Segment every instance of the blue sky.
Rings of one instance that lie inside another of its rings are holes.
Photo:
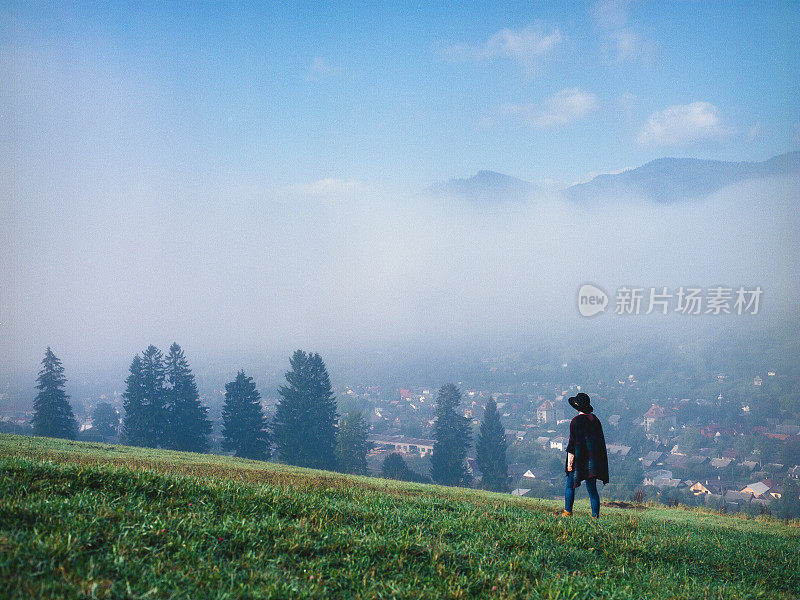
[[[732,160],[759,160],[800,147],[800,8],[796,2],[674,2],[363,3],[186,4],[7,4],[0,9],[4,112],[16,152],[34,151],[43,132],[86,160],[126,171],[148,163],[162,178],[181,177],[201,186],[299,186],[321,181],[416,191],[436,181],[489,169],[556,186],[582,180],[592,173],[614,171],[663,156],[691,156]]]
[[[0,0],[0,371],[19,369],[26,382],[48,344],[69,365],[113,362],[121,380],[132,355],[152,342],[164,348],[176,339],[193,357],[204,353],[207,364],[226,356],[234,376],[243,351],[286,357],[293,350],[442,346],[489,348],[542,334],[597,333],[573,308],[580,284],[664,286],[761,285],[770,311],[797,295],[799,252],[796,176],[740,184],[704,200],[662,206],[626,200],[585,209],[546,193],[527,203],[481,206],[435,202],[418,192],[436,182],[489,169],[557,188],[668,155],[757,161],[800,148],[800,11],[796,2],[605,2],[298,4],[183,3],[4,3]]]

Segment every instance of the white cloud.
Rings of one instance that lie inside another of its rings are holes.
[[[326,59],[320,56],[313,57],[308,73],[307,79],[311,81],[317,81],[337,75],[339,71],[338,67],[332,64]]]
[[[297,195],[310,196],[333,196],[356,193],[365,191],[365,186],[360,182],[354,179],[325,178],[310,183],[294,184],[282,187],[278,190],[279,194],[293,196]]]
[[[520,105],[507,104],[500,108],[500,113],[505,116],[519,116],[533,128],[547,128],[571,123],[579,120],[587,116],[597,108],[597,99],[595,95],[576,88],[569,88],[560,91],[546,100],[542,106],[533,103]]]
[[[621,63],[627,61],[640,60],[647,60],[652,50],[652,44],[642,39],[640,35],[630,28],[624,28],[619,30],[614,31],[609,34],[609,40],[614,52],[616,62]]]
[[[646,146],[683,146],[705,141],[720,141],[730,136],[733,130],[725,124],[718,108],[710,103],[700,101],[685,105],[674,105],[653,113],[641,130],[638,137],[639,144]]]
[[[484,43],[479,45],[459,44],[450,46],[443,51],[444,56],[450,60],[461,61],[481,61],[496,58],[504,58],[518,62],[527,73],[535,72],[541,58],[563,41],[563,35],[557,27],[550,28],[542,21],[536,21],[521,30],[503,29],[495,33]]]
[[[633,26],[629,25],[629,8],[630,0],[603,0],[593,5],[592,12],[597,26],[605,32],[605,39],[602,45],[603,52],[612,62],[621,63],[628,61],[649,61],[655,47],[653,42],[644,38]]]
[[[599,26],[606,29],[618,29],[627,25],[628,19],[628,4],[630,4],[630,0],[604,0],[595,3],[591,10],[596,21]]]

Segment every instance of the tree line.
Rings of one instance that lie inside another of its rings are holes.
[[[338,417],[336,400],[325,364],[319,354],[297,350],[290,359],[290,367],[285,375],[286,383],[278,389],[280,398],[272,423],[268,422],[261,404],[261,397],[252,378],[240,370],[233,381],[225,384],[225,396],[222,414],[222,449],[239,457],[269,461],[274,451],[284,464],[367,475],[367,455],[373,447],[368,441],[369,425],[359,411]],[[129,445],[197,452],[209,452],[212,427],[207,407],[202,404],[194,376],[184,353],[178,343],[172,343],[166,356],[152,344],[133,358],[125,384],[121,440]],[[446,384],[438,392],[433,434],[434,442],[429,478],[410,469],[399,454],[390,454],[381,466],[384,477],[415,481],[428,481],[451,486],[469,486],[473,483],[466,461],[472,438],[469,419],[458,412],[462,394],[456,385]],[[66,380],[61,362],[48,346],[38,378],[33,421],[35,435],[75,439],[79,429],[65,391]],[[509,478],[507,469],[505,432],[495,402],[490,398],[486,405],[476,444],[477,466],[483,472],[482,488],[508,492]]]

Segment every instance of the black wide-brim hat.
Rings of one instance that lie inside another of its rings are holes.
[[[588,395],[582,392],[580,392],[575,396],[568,398],[568,401],[571,406],[580,412],[591,413],[593,412],[593,408],[590,403],[590,399]]]

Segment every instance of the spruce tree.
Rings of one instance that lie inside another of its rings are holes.
[[[506,452],[507,444],[505,437],[505,430],[501,422],[496,403],[491,397],[486,404],[476,446],[477,464],[483,474],[482,488],[499,492],[509,492],[509,481]]]
[[[169,418],[166,403],[165,370],[162,352],[151,344],[142,354],[142,385],[144,393],[145,437],[145,445],[151,447],[166,447]]]
[[[48,346],[42,361],[42,368],[38,375],[36,388],[39,390],[34,401],[34,415],[32,421],[34,435],[71,439],[75,439],[78,431],[78,425],[68,400],[69,396],[65,392],[66,379],[61,361],[55,355]]]
[[[223,437],[222,448],[227,451],[233,451],[236,456],[257,460],[268,460],[270,456],[270,437],[267,430],[267,423],[261,405],[261,398],[252,378],[245,375],[243,371],[239,371],[234,381],[225,384],[225,402],[222,413],[223,425]]]
[[[471,481],[466,465],[466,452],[470,444],[471,432],[468,419],[458,413],[457,409],[461,399],[460,390],[453,384],[446,384],[438,392],[436,411],[436,421],[434,427],[434,441],[433,453],[431,457],[431,477],[435,483],[452,486],[468,486]]]
[[[146,446],[147,442],[145,398],[145,392],[143,384],[142,363],[141,357],[136,354],[129,368],[129,374],[126,380],[126,389],[123,395],[123,408],[125,412],[123,420],[122,439],[126,444],[134,446]]]
[[[207,417],[208,408],[201,404],[194,376],[183,351],[177,343],[173,343],[165,360],[166,366],[166,380],[169,385],[167,389],[165,406],[168,418],[165,445],[169,448],[185,451],[198,452],[206,452],[209,446],[208,439],[212,426]]]
[[[367,440],[369,429],[369,425],[365,420],[360,412],[352,412],[340,420],[336,435],[336,447],[335,452],[337,469],[342,472],[363,475],[367,474],[367,462],[366,457],[372,446]]]
[[[297,350],[290,359],[291,370],[286,373],[287,385],[281,386],[279,392],[281,399],[277,407],[273,427],[273,433],[281,461],[290,464],[312,468],[329,469],[335,468],[335,436],[336,402],[325,365],[319,354]]]
[[[126,379],[126,390],[123,395],[125,414],[123,425],[123,436],[126,442],[131,445],[151,447],[165,446],[169,427],[169,415],[167,411],[165,383],[165,370],[162,353],[151,344],[140,356],[136,355],[131,363],[129,375]]]

